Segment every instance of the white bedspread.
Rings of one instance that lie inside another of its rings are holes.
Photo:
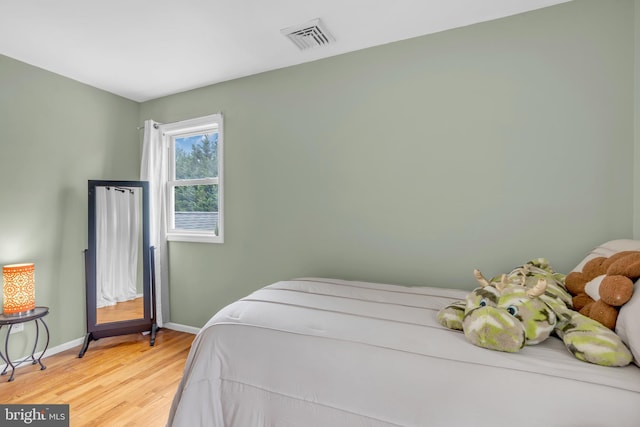
[[[595,426],[640,427],[640,369],[633,365],[623,368],[601,367],[576,360],[556,337],[539,345],[527,347],[515,354],[498,352],[477,347],[467,342],[462,333],[443,328],[436,321],[437,311],[451,301],[463,298],[467,291],[424,287],[409,287],[338,280],[310,278],[279,282],[264,288],[224,308],[208,322],[195,339],[170,414],[168,426],[282,427],[431,426]]]

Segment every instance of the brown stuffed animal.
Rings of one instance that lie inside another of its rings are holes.
[[[640,251],[622,251],[608,258],[598,257],[587,262],[583,267],[582,272],[571,272],[566,278],[565,282],[567,290],[573,295],[573,309],[601,323],[614,331],[620,307],[630,300],[633,293],[635,280],[640,278]]]

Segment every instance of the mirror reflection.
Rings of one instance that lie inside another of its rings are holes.
[[[142,207],[141,187],[98,186],[95,193],[96,257],[96,324],[116,322],[134,319],[144,318],[143,289],[143,259],[141,219]]]

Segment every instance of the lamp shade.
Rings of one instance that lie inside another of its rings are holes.
[[[23,264],[16,264],[3,266],[3,301],[4,299],[3,310],[5,315],[17,315],[31,310],[35,308],[35,294],[34,263],[25,263]]]

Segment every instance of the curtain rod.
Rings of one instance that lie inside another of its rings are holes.
[[[115,186],[113,187],[107,186],[106,188],[107,190],[111,190],[112,188],[117,191],[124,193],[127,191],[131,194],[135,193],[134,192],[132,189],[128,188],[124,188]]]
[[[158,129],[160,124],[162,123],[154,123],[153,125],[154,129]],[[144,126],[139,126],[138,125],[137,130],[141,130],[144,129]]]

